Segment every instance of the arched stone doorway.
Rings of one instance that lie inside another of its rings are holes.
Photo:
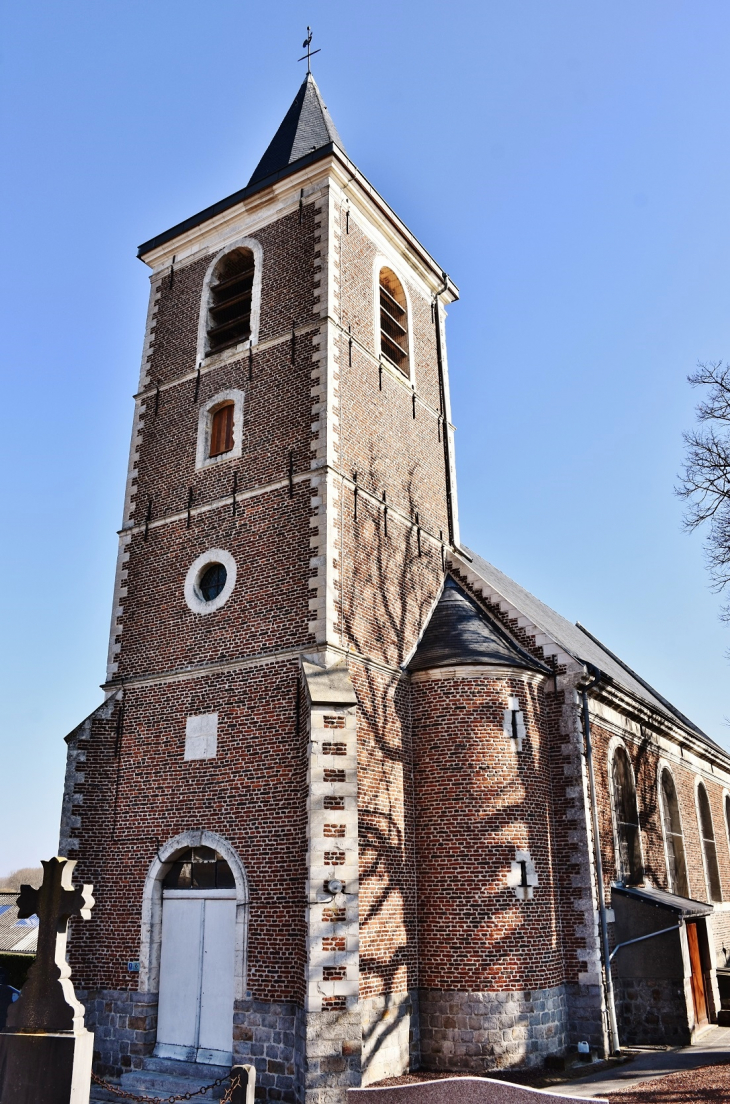
[[[140,990],[159,993],[156,1056],[223,1065],[232,1061],[232,1033],[234,1002],[245,994],[248,888],[245,868],[232,845],[215,833],[198,830],[183,833],[161,846],[150,868],[144,890],[142,939],[140,953]]]

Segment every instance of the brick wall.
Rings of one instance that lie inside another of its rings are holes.
[[[407,685],[399,678],[353,663],[351,667],[353,682],[359,697],[358,760],[359,850],[360,874],[360,997],[364,999],[395,992],[404,994],[417,986],[416,935],[416,894],[409,694]]]
[[[538,686],[528,679],[476,677],[414,679],[412,704],[414,721],[414,773],[416,796],[416,859],[418,874],[420,984],[425,987],[472,990],[541,989],[559,985],[564,981],[558,901],[552,874],[553,841],[548,740],[544,736],[544,697]],[[516,850],[529,852],[540,880],[532,900],[518,900],[509,879]],[[503,716],[509,695],[517,696],[524,713],[527,735],[520,753],[503,731]]]
[[[667,889],[668,880],[658,787],[660,761],[669,767],[674,779],[682,825],[690,894],[696,900],[709,901],[699,829],[695,794],[697,782],[701,779],[707,791],[713,820],[718,864],[724,901],[730,902],[730,851],[725,821],[723,796],[726,791],[725,783],[714,779],[706,764],[681,758],[675,753],[670,759],[658,745],[655,733],[646,726],[642,729],[635,725],[627,725],[620,737],[629,755],[634,771],[644,859],[647,876],[655,884]],[[607,893],[617,873],[608,768],[611,743],[618,735],[597,721],[591,726],[594,733],[594,753],[599,800],[601,840]]]
[[[340,390],[341,419],[339,447],[343,476],[340,539],[342,565],[339,617],[343,643],[374,659],[397,667],[413,649],[444,575],[440,534],[447,534],[445,475],[434,322],[426,289],[396,266],[408,292],[415,375],[412,381],[378,359],[379,335],[374,326],[379,305],[375,259],[383,254],[373,235],[350,217],[348,234],[340,224],[341,273]],[[350,351],[349,333],[354,340]]]
[[[306,772],[306,733],[297,734],[296,714],[298,666],[291,662],[263,664],[225,675],[126,689],[121,739],[115,725],[105,724],[92,732],[86,748],[85,779],[75,787],[82,797],[79,836],[77,879],[94,883],[97,902],[89,922],[73,922],[69,953],[76,983],[86,989],[135,989],[137,978],[127,973],[127,962],[139,959],[141,902],[145,879],[160,843],[190,829],[206,828],[224,837],[236,849],[247,871],[251,895],[248,954],[248,989],[253,1000],[303,1000],[305,950],[303,892],[305,876]],[[219,712],[217,758],[202,760],[183,760],[187,715]]]

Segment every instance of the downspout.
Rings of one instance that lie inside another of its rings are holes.
[[[679,923],[641,936],[630,939],[616,945],[608,958],[610,963],[619,950],[626,946],[647,940],[651,938],[675,931],[679,931],[683,925],[681,918]]]
[[[591,806],[598,894],[601,941],[610,1036],[611,1040],[611,1053],[620,1052],[620,1043],[617,1023],[609,946],[607,913],[605,899],[596,792],[588,697],[588,691],[598,683],[600,675],[595,672],[592,682],[581,687],[584,732],[589,784],[589,797]]]
[[[436,332],[436,347],[438,374],[440,407],[443,421],[443,440],[446,483],[445,482],[446,496],[448,536],[450,548],[454,548],[454,533],[450,454],[449,445],[449,431],[446,407],[440,312],[439,297],[448,289],[448,276],[442,271],[443,286],[434,295],[434,316]]]

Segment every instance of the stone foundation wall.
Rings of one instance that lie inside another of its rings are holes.
[[[346,1104],[348,1087],[359,1087],[361,1080],[362,1032],[359,1007],[352,1010],[313,1012],[306,1013],[305,1066],[304,1075],[305,1097],[306,1104]]]
[[[587,1041],[593,1049],[602,1055],[605,1045],[603,986],[598,984],[567,983],[565,987],[568,1004],[568,1033],[567,1042],[569,1048],[575,1050],[579,1041]]]
[[[691,1041],[690,1026],[688,1021],[684,982],[680,979],[628,979],[616,978],[614,982],[620,1041],[622,1045],[664,1045],[677,1046],[688,1045]]]
[[[419,991],[421,1064],[423,1069],[480,1071],[513,1067],[541,1065],[546,1055],[563,1051],[567,1046],[568,1002],[564,985],[540,990],[470,992],[427,989]]]
[[[116,1080],[127,1070],[140,1067],[142,1058],[152,1053],[156,1040],[157,1018],[157,994],[123,990],[76,990],[77,997],[84,1004],[86,1011],[85,1021],[87,1029],[95,1033],[93,1068],[95,1073],[106,1079]]]
[[[252,1000],[237,1000],[234,1006],[233,1031],[233,1063],[251,1063],[256,1069],[257,1100],[304,1104],[305,1034],[304,1009],[292,1002],[271,1003]],[[145,1057],[152,1055],[156,1043],[158,994],[119,990],[76,991],[86,1009],[85,1026],[94,1033],[94,1073],[115,1082],[126,1070],[141,1068]]]
[[[399,993],[376,996],[360,1002],[360,1010],[362,1029],[362,1087],[366,1086],[387,1077],[397,1076],[419,1066],[420,1058],[420,1038],[418,1004],[418,995],[415,991],[411,993]]]
[[[236,1001],[234,1006],[233,1055],[234,1063],[255,1065],[257,1100],[282,1101],[292,1104],[300,1104],[303,1100],[305,1022],[303,1008],[291,1002],[271,1003],[248,999]]]

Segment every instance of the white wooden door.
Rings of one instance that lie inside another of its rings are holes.
[[[194,1060],[197,1047],[199,1006],[201,942],[205,900],[177,897],[163,900],[157,1042],[158,1053],[162,1056]]]
[[[234,992],[235,900],[229,891],[168,890],[163,893],[162,931],[157,1039],[156,1056],[226,1065],[232,1061],[232,1028]]]
[[[234,986],[235,900],[207,899],[205,907],[198,1049],[198,1061],[226,1064],[230,1059],[232,1048],[232,1027]]]

